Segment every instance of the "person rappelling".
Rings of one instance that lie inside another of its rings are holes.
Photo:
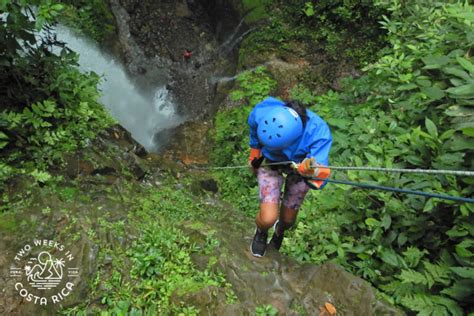
[[[188,49],[184,49],[186,50],[183,53],[183,58],[186,63],[188,63],[190,59],[192,56],[192,51]]]
[[[325,187],[331,170],[323,166],[328,166],[328,158],[332,142],[331,132],[326,122],[316,114],[295,101],[286,103],[272,97],[268,97],[255,106],[249,115],[248,122],[250,129],[250,154],[248,162],[251,171],[257,176],[260,201],[260,210],[256,217],[256,231],[250,247],[251,254],[256,257],[263,257],[267,248],[268,230],[274,225],[275,230],[269,244],[279,251],[282,244],[285,231],[291,228],[294,224],[301,205],[309,189],[321,190]],[[277,162],[293,161],[293,164],[284,164],[276,165]],[[283,181],[285,186],[282,198],[280,198]],[[264,159],[266,164],[262,165]]]

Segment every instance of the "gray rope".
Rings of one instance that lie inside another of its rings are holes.
[[[247,168],[250,166],[246,165],[237,165],[236,166],[232,166],[212,167],[197,167],[193,166],[192,169],[203,170],[213,170],[232,169],[238,169]],[[266,163],[261,165],[264,166],[270,166],[283,165],[287,165],[292,163],[292,161],[283,161],[285,162]]]
[[[456,170],[447,170],[417,169],[390,168],[372,167],[362,167],[340,166],[333,166],[323,166],[332,170],[346,170],[361,171],[380,172],[403,173],[431,174],[442,175],[452,175],[465,176],[474,177],[474,171]],[[239,165],[235,166],[211,167],[194,167],[194,169],[207,170],[232,169],[248,168],[248,165]],[[285,162],[266,163],[261,166],[287,165],[292,163],[292,161],[283,161]]]
[[[391,172],[400,173],[411,173],[430,174],[449,175],[470,176],[474,176],[474,171],[454,170],[445,170],[439,169],[441,170],[421,169],[412,169],[392,168],[370,167],[354,167],[332,166],[327,166],[327,168],[334,170],[344,170],[367,171]]]

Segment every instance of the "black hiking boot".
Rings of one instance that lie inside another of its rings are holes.
[[[272,237],[269,243],[271,245],[277,250],[279,250],[281,247],[284,237],[284,232],[283,232],[279,235],[277,234],[278,230],[279,222],[278,220],[275,224],[274,228],[274,232]]]
[[[250,251],[253,256],[258,257],[262,257],[264,256],[267,245],[267,240],[268,234],[265,230],[265,233],[258,228],[257,227],[255,235],[250,246]]]

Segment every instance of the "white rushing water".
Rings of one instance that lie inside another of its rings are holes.
[[[66,43],[68,47],[80,55],[79,62],[81,69],[85,71],[93,71],[103,77],[99,88],[102,92],[101,102],[110,112],[113,117],[125,128],[131,132],[133,138],[141,144],[149,151],[156,151],[159,146],[154,140],[156,133],[162,130],[176,126],[184,120],[176,114],[172,98],[165,86],[158,86],[150,93],[143,94],[128,76],[122,64],[113,57],[102,52],[96,44],[63,26],[59,25],[56,30],[58,40]]]

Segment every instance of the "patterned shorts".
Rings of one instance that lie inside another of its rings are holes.
[[[260,167],[257,174],[259,189],[260,203],[272,203],[279,204],[280,200],[281,190],[284,179],[282,172],[277,170],[272,170],[268,168]],[[285,183],[285,187],[282,200],[284,206],[291,209],[298,210],[300,207],[307,193],[310,188],[301,176],[293,172],[289,172],[286,177]]]

